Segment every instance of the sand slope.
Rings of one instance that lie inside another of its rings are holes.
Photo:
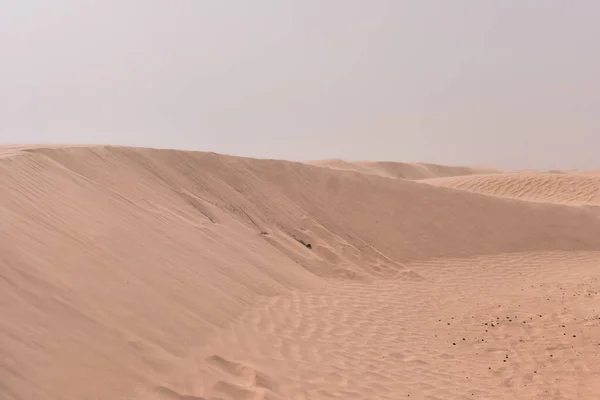
[[[542,173],[514,173],[510,174],[500,174],[429,179],[424,182],[440,186],[464,190],[489,195],[533,201],[565,204],[600,205],[600,176],[596,176],[591,173],[587,175],[580,174]]]
[[[361,172],[367,174],[393,178],[399,178],[412,180],[416,180],[445,177],[495,173],[499,173],[501,171],[483,167],[479,168],[456,166],[447,166],[428,163],[407,163],[395,162],[373,161],[357,161],[353,162],[337,159],[312,161],[309,164],[341,170]]]
[[[550,204],[521,202],[370,174],[281,161],[248,159],[196,152],[95,146],[9,148],[0,162],[0,399],[292,399],[503,398],[596,398],[600,393],[594,377],[600,370],[596,354],[600,339],[597,304],[599,300],[600,218],[586,209]],[[484,324],[506,317],[491,330]]]

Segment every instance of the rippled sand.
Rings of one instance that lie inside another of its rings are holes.
[[[306,163],[240,158],[209,153],[101,146],[9,146],[0,152],[0,400],[174,399],[506,399],[600,399],[600,226],[597,176],[591,172],[547,173],[543,172],[505,173],[484,168],[445,167],[426,164],[324,162]]]

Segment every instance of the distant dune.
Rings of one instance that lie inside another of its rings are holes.
[[[336,159],[311,161],[310,164],[327,167],[340,170],[344,170],[360,172],[368,174],[394,178],[399,178],[413,180],[418,180],[432,178],[457,176],[481,174],[498,173],[502,171],[482,167],[478,168],[455,166],[448,166],[426,163],[406,163],[394,162],[372,161],[357,161],[353,162]]]
[[[501,174],[429,179],[424,182],[440,186],[464,190],[484,194],[532,201],[567,204],[592,205],[600,205],[600,175],[587,174],[537,173],[514,173],[510,174]]]
[[[567,171],[565,172],[578,175],[595,176],[600,176],[600,169],[592,169],[588,170],[578,170]]]
[[[307,163],[242,158],[209,153],[108,146],[6,146],[0,158],[0,400],[183,399],[421,399],[600,398],[598,347],[600,343],[600,219],[594,210],[569,204],[598,204],[598,185],[594,174],[505,174],[495,170],[418,164],[331,161]]]

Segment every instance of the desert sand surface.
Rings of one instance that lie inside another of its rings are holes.
[[[600,399],[600,219],[593,209],[598,200],[594,174],[510,174],[480,169],[386,163],[354,164],[304,163],[244,158],[208,153],[107,146],[6,146],[0,161],[0,400],[121,400],[463,399]]]
[[[413,180],[417,180],[446,177],[463,176],[482,174],[500,173],[503,171],[487,167],[475,167],[449,166],[427,163],[408,163],[396,162],[374,161],[349,161],[337,159],[309,161],[308,164],[342,170],[359,172],[386,177]]]
[[[587,172],[558,173],[513,173],[448,177],[427,179],[423,182],[446,187],[490,195],[531,201],[579,205],[600,205],[600,175],[595,175],[592,171]]]

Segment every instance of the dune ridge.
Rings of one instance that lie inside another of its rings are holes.
[[[415,182],[373,174],[277,160],[261,160],[197,152],[109,146],[11,146],[0,161],[0,254],[1,258],[0,399],[299,399],[344,398],[348,399],[449,398],[456,396],[487,398],[528,398],[524,396],[594,395],[600,393],[592,378],[600,369],[597,359],[580,356],[599,344],[594,305],[598,298],[597,261],[600,257],[600,220],[589,210],[561,205],[517,201]],[[497,316],[518,312],[525,322],[484,337],[483,327]],[[558,345],[565,364],[549,364],[535,357]],[[554,380],[566,372],[586,371],[570,383]],[[575,344],[560,325],[565,322],[580,335]],[[495,351],[517,357],[520,362],[505,365]],[[543,379],[533,380],[533,367],[545,372]],[[538,298],[550,292],[553,297],[540,307]],[[493,363],[479,354],[495,355]]]
[[[448,166],[429,163],[408,163],[384,161],[348,161],[337,159],[331,159],[327,160],[310,161],[309,164],[341,170],[353,171],[386,177],[413,180],[418,180],[445,177],[497,173],[502,171],[491,168],[483,167]]]

